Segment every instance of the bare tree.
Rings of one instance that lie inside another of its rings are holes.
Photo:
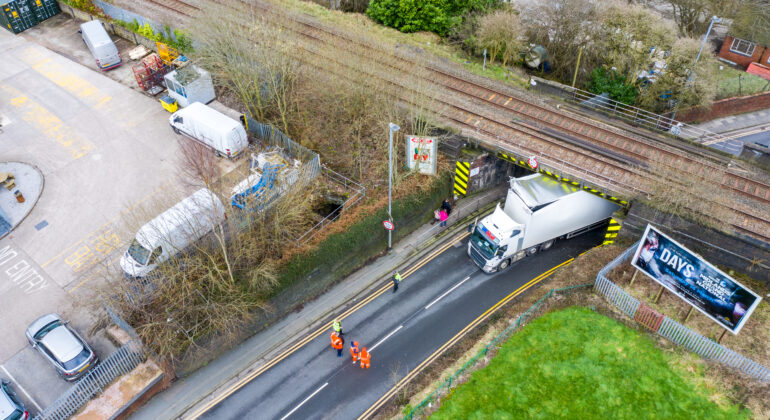
[[[481,49],[489,49],[490,65],[499,57],[504,67],[510,61],[514,61],[518,59],[519,55],[524,49],[526,45],[523,26],[519,17],[512,9],[499,9],[481,17],[479,21],[479,26],[476,33],[478,47]]]

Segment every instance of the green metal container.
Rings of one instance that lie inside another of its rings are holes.
[[[36,17],[26,0],[16,0],[5,2],[0,1],[0,23],[5,29],[17,34],[37,24],[38,22]]]
[[[38,22],[41,22],[61,12],[58,2],[55,0],[27,0],[29,5],[36,17]]]

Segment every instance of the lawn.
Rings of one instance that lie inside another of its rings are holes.
[[[760,77],[732,67],[719,63],[721,69],[717,69],[718,87],[716,99],[720,99],[732,97],[753,95],[759,93],[770,90],[770,81],[764,79]]]
[[[690,369],[677,363],[669,363],[671,356],[660,351],[648,337],[587,308],[572,307],[548,314],[535,320],[507,341],[486,368],[475,372],[470,380],[455,390],[431,417],[438,419],[501,419],[518,418],[625,419],[649,418],[664,419],[693,419],[750,418],[752,413],[732,405],[719,396],[719,390],[709,391],[697,369]]]

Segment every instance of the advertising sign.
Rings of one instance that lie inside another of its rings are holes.
[[[649,224],[631,261],[632,265],[732,333],[737,334],[761,300],[759,296]]]
[[[406,151],[408,168],[412,170],[417,170],[423,174],[433,175],[436,173],[437,143],[436,138],[412,136],[407,136]]]

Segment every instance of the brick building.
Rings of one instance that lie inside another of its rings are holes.
[[[727,36],[723,42],[719,52],[718,56],[724,59],[732,62],[745,69],[752,63],[758,63],[764,66],[770,66],[770,48],[763,46],[751,41],[738,38],[731,36]]]

